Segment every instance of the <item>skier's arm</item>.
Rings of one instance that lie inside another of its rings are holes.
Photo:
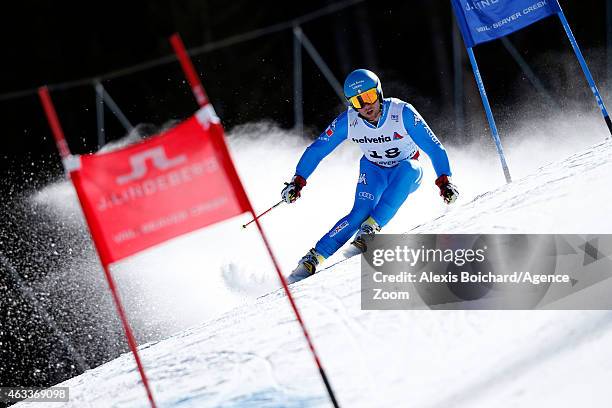
[[[304,152],[296,167],[296,174],[302,177],[306,180],[314,171],[320,162],[345,140],[348,134],[348,123],[347,112],[344,112],[335,119],[332,123]]]
[[[285,183],[285,188],[281,191],[281,196],[284,201],[288,203],[293,203],[300,197],[302,188],[306,185],[306,180],[314,171],[320,162],[347,138],[348,133],[347,128],[347,113],[345,112],[333,121],[319,137],[306,149],[297,165],[295,174],[290,183]]]
[[[448,177],[452,175],[448,158],[446,151],[431,129],[419,114],[412,106],[407,104],[404,108],[402,114],[405,128],[418,147],[422,149],[430,158],[437,175],[435,183],[440,188],[440,194],[448,205],[453,202],[458,198],[459,194],[456,186],[449,181]]]
[[[445,149],[424,120],[420,115],[412,106],[407,104],[404,107],[402,114],[405,129],[416,144],[422,150],[429,156],[438,177],[445,176],[452,176],[447,153]]]

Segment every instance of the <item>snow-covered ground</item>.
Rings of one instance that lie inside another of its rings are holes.
[[[342,407],[477,407],[574,406],[607,407],[611,397],[608,386],[612,373],[612,311],[361,311],[358,256],[292,286],[293,292]],[[330,405],[299,327],[277,282],[254,231],[241,231],[242,217],[184,237],[139,255],[118,266],[115,272],[133,324],[153,324],[165,328],[170,337],[140,346],[141,355],[159,407],[320,407]],[[525,143],[506,146],[515,181],[505,186],[493,148],[449,149],[462,199],[447,211],[438,196],[429,163],[422,188],[409,198],[386,232],[505,233],[612,233],[610,175],[612,171],[612,142],[602,142],[604,133],[599,127],[578,143],[558,131],[554,144],[539,137]],[[322,233],[350,208],[357,172],[358,151],[354,146],[345,146],[319,167],[296,205],[281,207],[263,220],[286,274]],[[238,168],[256,208],[262,210],[276,202],[282,182],[289,178],[305,143],[284,138],[281,131],[259,127],[234,130],[243,134],[231,146]],[[49,406],[88,407],[146,407],[148,403],[132,357],[129,353],[61,384],[70,387],[70,403]],[[32,198],[71,219],[77,212],[68,183],[52,185]],[[262,156],[273,142],[278,156],[262,162]],[[20,403],[17,407],[39,407],[43,404]]]

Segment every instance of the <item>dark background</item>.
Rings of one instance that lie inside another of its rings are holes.
[[[20,205],[23,196],[62,175],[61,165],[35,89],[42,84],[50,84],[54,101],[73,153],[88,153],[98,149],[94,90],[90,79],[76,86],[56,84],[101,76],[103,85],[133,124],[149,123],[156,126],[187,117],[197,108],[177,62],[172,61],[146,70],[110,78],[106,75],[136,64],[170,55],[169,34],[180,32],[188,49],[293,19],[338,1],[287,2],[198,0],[194,1],[108,1],[100,2],[72,2],[40,1],[3,3],[2,42],[2,74],[0,78],[0,124],[3,138],[0,149],[0,207],[4,218],[0,230],[0,385],[52,385],[81,372],[18,287],[7,265],[25,281],[33,284],[53,270],[55,262],[39,237],[61,236],[56,248],[60,254],[85,239],[66,225],[55,225],[33,207]],[[458,126],[454,119],[453,20],[448,0],[369,0],[300,25],[341,84],[349,71],[362,67],[374,70],[382,79],[385,94],[409,101],[419,110],[445,143],[465,143],[486,132],[486,120],[463,45],[459,49],[464,92],[465,126]],[[293,36],[289,28],[194,56],[194,62],[218,114],[227,129],[249,122],[270,120],[285,128],[293,128]],[[558,19],[552,17],[508,37],[561,105],[572,99],[588,98],[590,92],[582,77],[576,75],[579,69]],[[517,104],[544,103],[499,41],[477,46],[476,53],[502,133],[516,119],[510,114]],[[89,366],[96,366],[127,350],[116,318],[97,319],[59,308],[60,293],[36,293],[37,298],[81,350]],[[560,1],[591,67],[596,80],[602,86],[606,76],[606,0]],[[305,136],[314,137],[345,107],[303,49]],[[126,135],[118,121],[107,111],[105,128],[107,140],[116,140]],[[101,294],[83,290],[84,303]]]
[[[5,137],[1,147],[2,175],[16,164],[35,162],[38,170],[43,160],[57,168],[55,147],[34,89],[39,86],[101,76],[103,84],[131,122],[160,124],[187,116],[196,108],[177,62],[172,61],[144,71],[105,80],[105,74],[171,54],[167,36],[178,30],[189,49],[292,19],[338,2],[332,0],[288,3],[208,0],[186,1],[110,1],[96,3],[40,1],[11,3],[0,28],[4,45],[2,74],[0,78],[0,119]],[[412,102],[431,123],[442,139],[471,137],[474,128],[454,129],[452,19],[449,0],[392,0],[383,2],[366,1],[303,24],[302,28],[341,83],[348,72],[359,67],[367,67],[379,73],[386,93]],[[195,56],[194,61],[212,100],[227,129],[242,123],[269,119],[286,128],[293,126],[293,40],[290,28]],[[556,97],[573,96],[559,93],[568,79],[558,60],[543,60],[544,56],[558,53],[571,61],[571,50],[558,20],[551,17],[509,37]],[[496,41],[477,47],[476,52],[491,99],[503,127],[504,109],[518,101],[526,102],[533,90],[500,42]],[[92,84],[87,82],[81,86],[51,89],[70,147],[75,154],[97,150],[95,97]],[[592,61],[606,51],[606,0],[562,2],[574,31],[592,66],[596,79],[604,80],[606,65]],[[304,49],[304,112],[307,135],[314,136],[344,107]],[[484,121],[481,105],[464,49],[461,45],[466,111],[469,120]],[[107,110],[106,123],[107,140],[123,137],[124,131]],[[10,183],[20,186],[25,182],[23,168],[10,174]],[[33,90],[29,94],[15,99],[2,99],[20,90]],[[517,80],[525,85],[517,88]]]

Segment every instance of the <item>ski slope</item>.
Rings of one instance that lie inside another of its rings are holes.
[[[612,312],[598,311],[361,311],[360,303],[359,257],[352,258],[291,287],[342,407],[470,407],[579,406],[604,407],[609,405],[608,383],[612,375]],[[138,329],[144,325],[155,325],[167,338],[141,345],[140,352],[159,407],[330,407],[316,368],[286,300],[252,231],[235,232],[245,217],[178,239],[119,265],[116,272],[130,318]],[[515,171],[515,182],[504,185],[494,156],[477,161],[475,151],[456,151],[455,181],[463,194],[459,202],[447,211],[437,196],[430,165],[421,189],[410,198],[386,232],[437,233],[608,233],[612,231],[610,175],[612,171],[612,144],[608,141],[581,148],[558,146],[556,161],[539,166],[546,152],[515,146],[509,150],[509,163],[526,164]],[[287,205],[263,221],[286,274],[299,258],[329,226],[349,209],[354,187],[356,149],[341,148],[336,161],[326,161],[311,179],[300,202],[290,209]],[[147,407],[148,403],[131,354],[127,354],[58,385],[70,387],[70,403],[48,404],[55,407]],[[255,165],[262,141],[243,138],[230,146],[255,207],[264,210],[270,197],[276,197],[304,145],[290,140],[278,149],[291,154],[262,168]],[[59,183],[33,197],[53,211],[64,211],[66,219],[73,219],[79,207],[66,205],[72,198],[69,184]],[[41,407],[45,404],[23,402],[16,407]],[[241,129],[242,133],[262,134],[261,129]]]

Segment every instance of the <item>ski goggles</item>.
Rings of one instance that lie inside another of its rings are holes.
[[[356,109],[362,108],[364,104],[368,103],[370,104],[375,102],[378,98],[378,93],[377,88],[372,88],[353,97],[348,98],[351,105]]]

